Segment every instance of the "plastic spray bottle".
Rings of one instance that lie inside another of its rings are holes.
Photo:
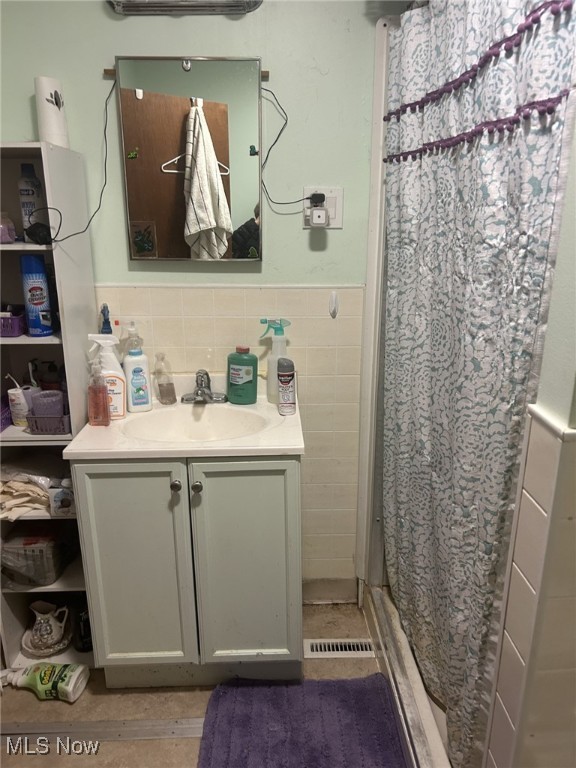
[[[163,351],[156,353],[156,360],[154,373],[158,392],[158,399],[161,404],[166,405],[176,404],[177,400],[174,383],[171,373],[170,366]]]
[[[100,309],[101,321],[100,334],[112,334],[112,328],[110,323],[109,314],[109,309],[107,304],[103,303]]]
[[[284,328],[290,325],[290,321],[283,319],[261,319],[259,323],[268,325],[266,330],[260,338],[264,338],[271,328],[274,334],[272,338],[272,349],[271,353],[268,357],[267,380],[267,398],[270,403],[279,404],[278,391],[277,364],[279,357],[286,357],[286,338],[284,334]]]
[[[7,683],[18,688],[27,688],[33,691],[40,700],[60,699],[72,703],[77,700],[85,688],[90,674],[89,668],[83,664],[59,664],[48,662],[39,662],[21,669],[12,669],[2,670],[1,675],[2,686]]]
[[[139,336],[134,321],[131,321],[128,331],[127,352],[123,360],[123,364],[127,385],[127,405],[130,412],[148,411],[152,409],[152,402],[149,365],[147,356],[142,351],[142,340]]]
[[[90,350],[90,354],[98,349],[99,359],[102,369],[102,374],[106,383],[111,419],[126,418],[126,378],[115,352],[114,347],[120,342],[116,336],[108,334],[89,334],[88,339],[94,343]]]

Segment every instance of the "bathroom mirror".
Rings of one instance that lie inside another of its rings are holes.
[[[185,56],[170,58],[115,57],[125,183],[125,193],[131,260],[199,260],[230,263],[261,260],[261,224],[259,216],[261,184],[261,158],[259,153],[261,130],[261,61],[257,58],[202,58]],[[211,212],[219,227],[205,235],[198,235],[199,221]],[[233,235],[221,227],[228,212]]]

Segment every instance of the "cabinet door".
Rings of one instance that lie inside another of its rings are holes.
[[[186,462],[173,461],[96,463],[79,462],[73,465],[74,480],[78,499],[78,512],[96,661],[98,665],[197,662],[198,654]],[[172,490],[180,482],[181,490]]]
[[[191,500],[202,662],[270,660],[298,660],[302,656],[299,472],[298,460],[222,461],[190,462]]]

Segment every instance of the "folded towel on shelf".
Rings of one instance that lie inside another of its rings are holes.
[[[202,106],[193,106],[190,111],[187,124],[187,134],[185,158],[184,192],[186,204],[185,239],[191,250],[192,258],[202,260],[217,260],[223,257],[228,247],[228,236],[233,232],[229,208],[221,178],[220,170],[209,129]]]
[[[50,512],[50,501],[48,491],[42,488],[35,483],[17,480],[0,481],[0,519],[15,520],[24,514],[31,512]]]

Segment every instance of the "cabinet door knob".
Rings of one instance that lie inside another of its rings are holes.
[[[182,487],[182,484],[180,480],[173,480],[170,484],[170,488],[171,490],[176,492],[181,491]]]
[[[203,488],[203,484],[199,481],[196,481],[192,483],[191,488],[194,493],[198,493],[202,492]]]

